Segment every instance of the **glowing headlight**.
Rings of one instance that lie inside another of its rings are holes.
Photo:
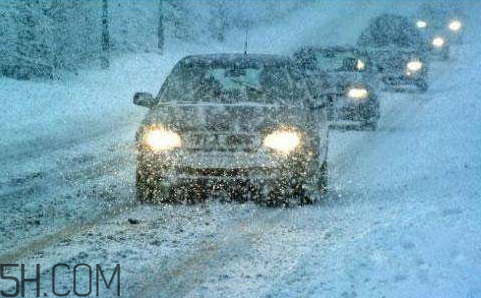
[[[462,25],[462,23],[460,21],[456,20],[452,21],[451,21],[448,26],[449,30],[454,31],[459,31],[461,29]]]
[[[409,72],[415,72],[419,71],[423,67],[423,63],[422,62],[417,60],[414,60],[407,63],[407,68]]]
[[[427,22],[422,20],[418,20],[416,23],[416,25],[419,29],[423,29],[427,27]]]
[[[359,88],[352,88],[348,90],[347,96],[354,99],[363,99],[367,98],[368,94],[368,92],[365,88],[361,87]]]
[[[167,130],[160,128],[153,128],[144,135],[143,142],[147,145],[154,151],[165,151],[170,150],[181,147],[182,143],[180,137],[177,133]]]
[[[356,67],[357,70],[361,71],[365,69],[365,63],[361,60],[357,60]]]
[[[435,37],[432,41],[432,45],[438,48],[443,47],[445,43],[445,42],[444,38],[440,37]]]
[[[276,131],[266,136],[263,141],[263,145],[268,148],[272,149],[281,153],[286,154],[292,151],[298,147],[300,143],[300,137],[299,133],[291,131],[283,130],[279,130],[281,131]]]

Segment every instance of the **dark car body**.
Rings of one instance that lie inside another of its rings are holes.
[[[383,14],[371,20],[367,28],[363,31],[358,40],[357,45],[365,49],[369,54],[377,71],[378,77],[384,84],[387,90],[402,91],[406,91],[415,90],[423,92],[428,89],[428,63],[427,54],[429,50],[423,37],[419,31],[409,19],[405,17],[391,14]]]
[[[182,59],[175,66],[155,99],[143,93],[135,94],[134,103],[151,107],[137,134],[138,161],[137,176],[137,195],[140,200],[151,202],[188,202],[202,200],[207,196],[218,193],[233,199],[253,197],[271,203],[285,203],[290,200],[311,201],[327,188],[327,163],[328,127],[326,104],[313,101],[304,78],[291,60],[282,56],[246,54],[215,54],[191,56]],[[161,129],[175,135],[176,149],[155,151],[145,140],[153,132]],[[284,153],[280,148],[291,145],[296,137],[298,141],[294,149]]]
[[[304,48],[296,52],[294,55],[296,62],[305,74],[310,77],[318,79],[311,84],[315,84],[314,88],[319,87],[315,92],[324,95],[327,88],[332,103],[329,110],[329,119],[331,122],[331,127],[350,127],[366,129],[375,129],[380,116],[380,104],[375,90],[377,85],[375,76],[373,70],[373,65],[371,60],[366,52],[354,47],[338,47],[316,48]],[[357,90],[366,91],[365,95],[359,97],[352,94],[353,90]],[[329,88],[325,87],[326,81]]]
[[[428,4],[423,4],[417,12],[413,15],[412,19],[415,25],[424,38],[428,46],[431,59],[438,60],[448,60],[450,57],[450,44],[461,38],[461,28],[457,31],[450,30],[450,23],[457,21],[457,18],[451,18],[449,12],[446,7],[438,3],[432,3]]]
[[[424,3],[415,13],[412,18],[419,30],[425,34],[430,41],[437,36],[440,36],[446,39],[446,47],[451,44],[462,43],[464,31],[464,25],[467,21],[467,15],[459,4],[452,2],[450,3],[436,2]],[[440,49],[435,49],[435,55],[442,50]],[[449,50],[444,50],[442,51],[446,52]]]

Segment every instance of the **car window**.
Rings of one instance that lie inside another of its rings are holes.
[[[231,64],[223,65],[213,64],[209,65],[192,63],[184,65],[180,64],[175,68],[167,79],[159,94],[162,102],[170,101],[183,102],[208,102],[231,103],[246,102],[250,101],[267,103],[284,102],[292,103],[306,97],[307,88],[301,76],[296,76],[290,68],[286,66],[260,65],[245,65]]]
[[[326,53],[320,52],[315,54],[316,58],[317,67],[330,72],[358,71],[357,64],[360,59],[350,52],[336,53]]]

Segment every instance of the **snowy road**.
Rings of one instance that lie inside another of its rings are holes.
[[[141,297],[280,297],[291,296],[314,297],[481,297],[481,237],[478,231],[481,226],[481,207],[479,201],[479,179],[481,170],[480,107],[475,88],[463,88],[466,81],[479,88],[481,80],[467,62],[481,53],[465,46],[459,49],[459,58],[448,65],[438,64],[432,68],[433,83],[430,91],[424,95],[382,93],[382,119],[377,132],[333,132],[329,160],[331,167],[331,190],[328,198],[320,204],[290,209],[269,209],[250,204],[225,204],[213,201],[193,206],[132,206],[134,154],[127,141],[109,149],[105,137],[78,143],[83,149],[71,148],[72,152],[84,152],[83,156],[70,156],[79,165],[71,168],[71,161],[55,163],[55,168],[37,176],[29,177],[31,181],[19,187],[18,208],[38,208],[37,204],[51,204],[54,215],[47,212],[25,227],[25,236],[41,239],[22,250],[12,250],[25,244],[18,230],[14,233],[2,232],[9,240],[1,244],[13,253],[0,255],[0,260],[19,261],[28,264],[40,263],[46,267],[61,262],[99,264],[107,268],[119,263],[122,269],[122,295]],[[66,182],[72,183],[66,196],[81,192],[69,202],[60,195],[53,196],[56,182],[60,185]],[[99,146],[111,154],[86,155],[89,149]],[[37,196],[41,193],[44,201],[28,202],[28,191]],[[82,225],[74,224],[89,211],[99,215],[87,217]],[[61,220],[69,209],[72,213],[72,222]],[[130,224],[128,218],[140,219],[140,224]],[[51,285],[44,283],[41,290],[48,292]],[[55,217],[61,222],[45,226]],[[44,270],[44,279],[49,280],[49,271]],[[52,237],[43,234],[60,231]],[[56,153],[46,154],[45,158],[52,158]],[[7,217],[15,225],[18,219]],[[52,182],[45,186],[45,178]],[[60,282],[67,290],[68,284]]]

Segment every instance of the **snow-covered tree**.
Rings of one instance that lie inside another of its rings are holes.
[[[209,29],[212,36],[215,40],[220,42],[224,42],[226,32],[230,24],[229,25],[230,12],[225,2],[220,2],[212,8],[210,14],[211,14],[209,24]]]
[[[163,8],[163,0],[158,0],[159,2],[159,17],[157,34],[158,40],[158,49],[160,53],[163,53],[164,49],[164,28],[163,13],[164,15]]]
[[[101,63],[101,67],[105,69],[109,67],[109,60],[110,44],[109,21],[109,17],[108,0],[102,0],[102,17],[101,21],[102,25],[102,35],[101,40],[102,48]]]
[[[83,1],[63,0],[1,0],[0,5],[0,71],[2,75],[23,79],[29,79],[35,77],[56,77],[64,71],[75,71],[79,68],[102,65],[107,66],[107,53],[120,52],[162,52],[166,43],[178,41],[193,43],[208,43],[213,39],[219,42],[224,42],[232,30],[243,31],[247,28],[262,26],[281,21],[289,14],[315,0],[257,1],[246,2],[223,0],[207,1],[185,0],[96,0]]]

